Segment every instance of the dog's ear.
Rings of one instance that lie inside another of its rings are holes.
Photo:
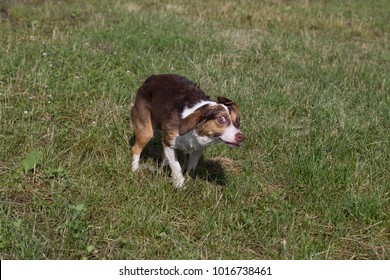
[[[221,103],[229,107],[229,106],[233,106],[231,105],[236,104],[234,102],[225,97],[219,96],[217,98],[218,103]]]
[[[226,97],[218,96],[217,99],[218,103],[220,103],[228,107],[229,111],[238,111],[238,105],[234,102],[227,98]]]
[[[203,116],[201,111],[200,110],[196,110],[196,111],[189,115],[183,119],[180,120],[179,129],[179,135],[181,136],[187,133],[195,127],[201,120]]]

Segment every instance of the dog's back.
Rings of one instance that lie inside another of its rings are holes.
[[[165,74],[157,76],[153,75],[147,78],[143,84],[139,89],[136,96],[134,108],[132,110],[132,119],[136,119],[139,112],[145,110],[149,111],[151,116],[151,120],[155,129],[162,129],[162,123],[165,121],[173,122],[178,125],[181,113],[185,107],[191,107],[201,100],[210,100],[210,97],[205,94],[199,87],[198,85],[182,76],[171,74]]]

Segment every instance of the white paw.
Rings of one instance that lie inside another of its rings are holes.
[[[138,165],[134,166],[136,165],[132,165],[132,170],[133,172],[137,172],[139,168],[139,166]]]
[[[139,155],[133,155],[132,162],[132,171],[134,172],[138,171],[139,167],[139,159],[140,159]]]
[[[178,178],[174,178],[173,180],[173,184],[175,188],[182,188],[184,185],[185,179],[184,177],[180,177]]]

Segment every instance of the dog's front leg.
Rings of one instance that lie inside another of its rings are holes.
[[[174,148],[170,147],[164,146],[164,151],[165,159],[163,160],[167,160],[172,172],[172,177],[174,186],[178,188],[182,187],[184,183],[185,179],[182,173],[182,170],[179,162],[177,158],[176,150]]]
[[[196,150],[190,153],[188,167],[187,169],[190,176],[194,178],[195,176],[195,170],[199,162],[199,160],[201,156],[203,153],[203,149],[199,149],[201,150]]]

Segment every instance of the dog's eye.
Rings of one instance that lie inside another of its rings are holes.
[[[220,117],[218,117],[217,120],[220,124],[225,124],[226,122],[226,118],[222,116]]]

